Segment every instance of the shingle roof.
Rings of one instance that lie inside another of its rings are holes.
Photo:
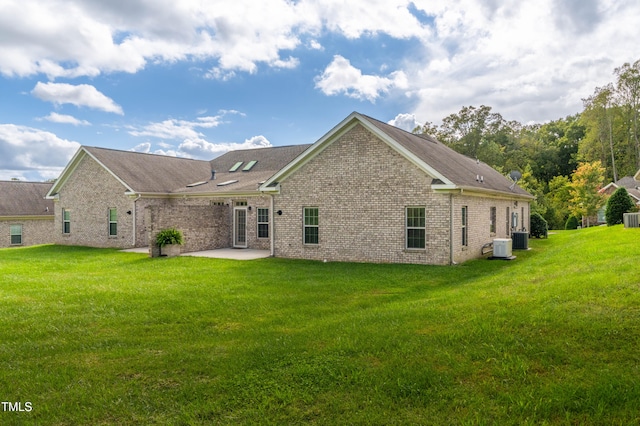
[[[416,135],[370,117],[362,115],[369,122],[430,166],[458,187],[488,191],[495,191],[523,196],[531,195],[518,186],[487,164],[459,153],[433,138],[427,135]]]
[[[640,202],[640,181],[636,180],[635,177],[630,176],[626,176],[615,182],[616,187],[625,187],[630,195]],[[638,172],[635,176],[639,176]]]
[[[0,181],[0,216],[54,216],[54,205],[52,200],[48,200],[44,198],[48,191],[52,187],[53,183],[14,181]]]
[[[191,183],[209,179],[211,171],[208,161],[197,160],[151,154],[84,146],[85,150],[115,175],[132,190],[139,193],[169,193]]]

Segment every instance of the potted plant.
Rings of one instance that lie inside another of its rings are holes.
[[[168,228],[160,231],[156,236],[156,244],[160,247],[161,255],[162,256],[172,257],[180,255],[180,245],[182,245],[184,241],[182,232],[175,228]]]

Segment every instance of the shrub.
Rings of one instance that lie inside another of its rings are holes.
[[[167,245],[174,244],[183,245],[183,233],[175,228],[168,228],[160,231],[156,236],[156,244],[161,247]]]
[[[579,223],[578,219],[574,216],[572,214],[567,220],[565,224],[565,230],[573,230],[578,228]]]
[[[634,204],[625,187],[619,187],[611,196],[607,202],[605,216],[607,225],[610,226],[623,223],[623,214],[633,210]]]
[[[548,222],[537,212],[532,214],[530,219],[531,229],[530,236],[537,238],[546,237],[548,229]]]

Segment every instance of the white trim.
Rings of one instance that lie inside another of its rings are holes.
[[[276,173],[263,184],[259,187],[261,191],[276,192],[275,188],[269,188],[270,185],[277,183],[286,178],[312,159],[350,130],[359,123],[393,149],[434,179],[440,179],[444,184],[456,189],[456,185],[429,165],[423,161],[385,133],[379,129],[363,116],[357,112],[353,112],[307,149],[286,166]]]
[[[51,188],[45,197],[45,199],[54,199],[68,180],[73,174],[83,159],[88,156],[95,161],[127,189],[127,192],[134,193],[135,191],[107,167],[102,163],[83,146],[81,146],[72,158],[63,171],[58,179]]]
[[[233,206],[233,237],[232,246],[235,248],[247,248],[247,222],[248,210],[247,206]],[[245,214],[244,219],[245,238],[244,245],[237,244],[237,218],[236,211],[244,210]]]

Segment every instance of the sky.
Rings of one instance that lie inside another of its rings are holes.
[[[488,105],[506,119],[529,123],[556,120],[582,111],[582,101],[598,87],[614,81],[613,69],[640,58],[640,2],[634,0],[228,0],[0,0],[0,180],[16,179],[34,181],[56,179],[81,145],[211,160],[229,150],[314,143],[354,110],[408,130],[428,121],[437,124],[464,106]]]

